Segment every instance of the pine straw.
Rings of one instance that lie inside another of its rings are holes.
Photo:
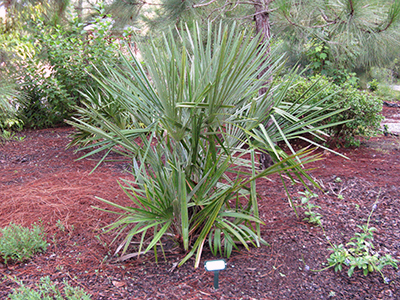
[[[92,205],[102,205],[95,197],[96,196],[111,200],[117,200],[121,192],[117,185],[116,178],[104,178],[100,172],[89,175],[89,171],[78,173],[65,172],[55,174],[49,177],[34,180],[22,186],[11,185],[7,187],[2,187],[2,198],[0,210],[2,217],[0,221],[0,227],[3,227],[12,222],[27,226],[33,223],[41,221],[46,224],[47,230],[54,231],[58,220],[67,227],[71,226],[78,227],[82,226],[87,227],[90,223],[89,227],[94,230],[98,228],[101,218],[104,218],[104,213],[93,210]]]
[[[76,161],[79,155],[74,153],[72,149],[64,149],[69,141],[70,128],[62,128],[55,131],[51,129],[27,132],[23,142],[12,142],[0,147],[0,229],[13,223],[28,227],[35,223],[43,225],[51,248],[61,246],[66,247],[70,240],[82,241],[80,252],[85,252],[85,258],[80,265],[84,268],[89,269],[93,268],[93,261],[87,257],[94,256],[95,261],[101,261],[109,250],[104,241],[108,244],[112,239],[112,235],[101,235],[101,228],[116,220],[116,215],[96,210],[93,206],[108,208],[100,201],[95,198],[96,196],[122,204],[127,205],[128,200],[118,185],[117,180],[121,178],[132,178],[130,174],[123,171],[123,163],[109,162],[99,167],[94,173],[90,173],[98,161],[91,159]],[[64,264],[69,265],[66,260]]]

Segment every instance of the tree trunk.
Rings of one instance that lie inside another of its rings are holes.
[[[273,0],[254,0],[255,12],[255,17],[256,33],[261,34],[260,43],[270,42],[269,41],[271,37],[271,28],[269,12],[269,6]],[[270,155],[266,152],[262,151],[259,158],[260,162],[260,169],[266,169],[275,164]],[[268,83],[272,82],[272,78],[269,78],[262,88],[260,88],[259,92],[259,96],[264,95],[268,90]],[[263,69],[258,76],[260,78],[269,70],[269,66],[264,64],[259,67]],[[265,54],[265,60],[267,60],[270,52],[270,47]],[[272,120],[269,120],[266,125],[266,128],[272,124]]]
[[[254,0],[255,12],[256,32],[258,33],[262,32],[262,41],[264,42],[270,38],[271,36],[271,27],[269,13],[269,6],[272,2],[274,0]]]
[[[269,6],[273,0],[254,0],[255,12],[255,18],[256,32],[257,34],[261,33],[261,38],[260,43],[264,43],[271,38],[271,28],[269,12]],[[269,66],[261,66],[263,69],[259,75],[260,78],[269,70]],[[265,94],[267,90],[267,87],[263,87],[259,91],[260,96]],[[265,54],[267,59],[269,53],[269,49]],[[271,80],[272,82],[272,77]]]

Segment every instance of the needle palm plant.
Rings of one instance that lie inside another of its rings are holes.
[[[322,102],[310,105],[308,100],[288,104],[284,102],[285,93],[291,86],[291,79],[277,85],[269,80],[282,69],[284,58],[271,49],[271,43],[259,44],[259,37],[253,38],[251,32],[241,31],[237,27],[210,26],[205,30],[196,25],[186,31],[170,32],[164,35],[162,46],[158,48],[152,41],[141,47],[144,63],[140,63],[133,54],[124,61],[123,68],[107,67],[108,73],[94,76],[103,90],[96,96],[93,92],[85,94],[90,104],[94,97],[106,97],[113,100],[130,119],[129,126],[122,128],[118,122],[89,105],[85,108],[80,108],[80,113],[89,117],[85,119],[76,118],[70,123],[86,135],[80,141],[89,152],[84,157],[106,150],[107,155],[111,150],[132,158],[134,181],[121,181],[120,187],[133,202],[132,206],[122,206],[104,199],[100,200],[115,207],[114,213],[121,216],[107,228],[125,236],[117,251],[122,251],[122,258],[128,258],[161,246],[165,238],[171,238],[179,245],[185,254],[180,265],[195,255],[195,266],[198,267],[204,246],[208,242],[211,252],[229,257],[233,249],[242,244],[246,249],[252,244],[256,246],[265,243],[261,237],[256,187],[256,179],[276,173],[286,173],[293,179],[311,179],[303,169],[304,164],[315,159],[307,150],[295,151],[290,145],[290,139],[301,137],[301,133],[323,134],[322,128],[312,126],[336,112],[329,112],[329,108],[321,108]],[[256,158],[260,151],[269,154],[275,163],[261,171]],[[126,253],[134,237],[140,237],[137,253]],[[259,97],[257,91],[265,85],[265,81],[269,85],[267,93]],[[278,146],[279,141],[291,148],[289,155]],[[269,65],[268,71],[261,76],[262,64]]]
[[[17,99],[24,99],[23,95],[18,91],[17,86],[14,82],[5,78],[0,73],[0,133],[4,133],[4,130],[14,127],[22,128],[22,121],[16,118],[16,107],[15,102],[17,102]]]
[[[10,104],[9,99],[15,97],[18,95],[13,84],[7,81],[3,78],[0,75],[0,111],[3,113],[9,113],[13,111],[13,106]]]

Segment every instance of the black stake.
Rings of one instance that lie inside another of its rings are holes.
[[[218,289],[219,285],[219,271],[214,271],[214,289]]]

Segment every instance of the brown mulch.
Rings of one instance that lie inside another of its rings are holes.
[[[166,252],[166,261],[161,255],[156,264],[154,255],[150,254],[123,262],[116,262],[112,255],[117,245],[109,245],[114,237],[110,234],[102,234],[101,228],[116,219],[114,215],[97,210],[93,206],[107,207],[97,200],[96,196],[122,204],[130,203],[116,183],[118,178],[130,179],[128,161],[112,161],[103,163],[94,173],[89,174],[97,163],[96,159],[76,160],[80,154],[66,148],[72,128],[65,128],[28,131],[20,133],[26,138],[21,142],[9,142],[0,146],[0,227],[8,226],[11,222],[27,226],[36,222],[44,225],[49,246],[45,252],[24,263],[7,265],[0,264],[0,299],[7,299],[7,295],[19,286],[14,279],[22,280],[26,286],[33,287],[44,276],[49,276],[54,283],[61,286],[64,279],[74,286],[79,286],[92,295],[92,299],[400,299],[400,271],[387,266],[383,270],[384,275],[391,281],[385,285],[378,272],[363,276],[361,271],[356,271],[351,278],[347,276],[347,270],[337,273],[331,269],[319,272],[307,271],[305,265],[312,269],[321,269],[326,265],[330,247],[321,229],[303,221],[304,211],[298,209],[301,217],[297,218],[286,197],[278,178],[258,184],[258,191],[261,196],[260,213],[265,224],[262,228],[263,237],[270,245],[235,252],[227,261],[227,269],[220,273],[219,289],[213,289],[213,274],[201,267],[194,269],[193,259],[178,269],[172,266],[182,258],[182,254],[172,248]],[[365,223],[374,202],[378,199],[378,206],[371,219],[371,225],[377,228],[374,237],[375,250],[382,254],[389,254],[400,260],[400,141],[398,137],[381,135],[365,142],[359,149],[336,149],[347,156],[349,161],[333,154],[326,154],[324,160],[314,163],[311,174],[321,184],[323,191],[317,191],[319,197],[313,201],[322,208],[317,211],[323,215],[323,224],[327,235],[334,244],[347,243],[357,230],[357,226]],[[400,108],[384,107],[384,114],[392,118],[400,115]],[[302,188],[295,185],[288,188],[295,198]],[[205,250],[202,261],[212,259],[209,251]]]

